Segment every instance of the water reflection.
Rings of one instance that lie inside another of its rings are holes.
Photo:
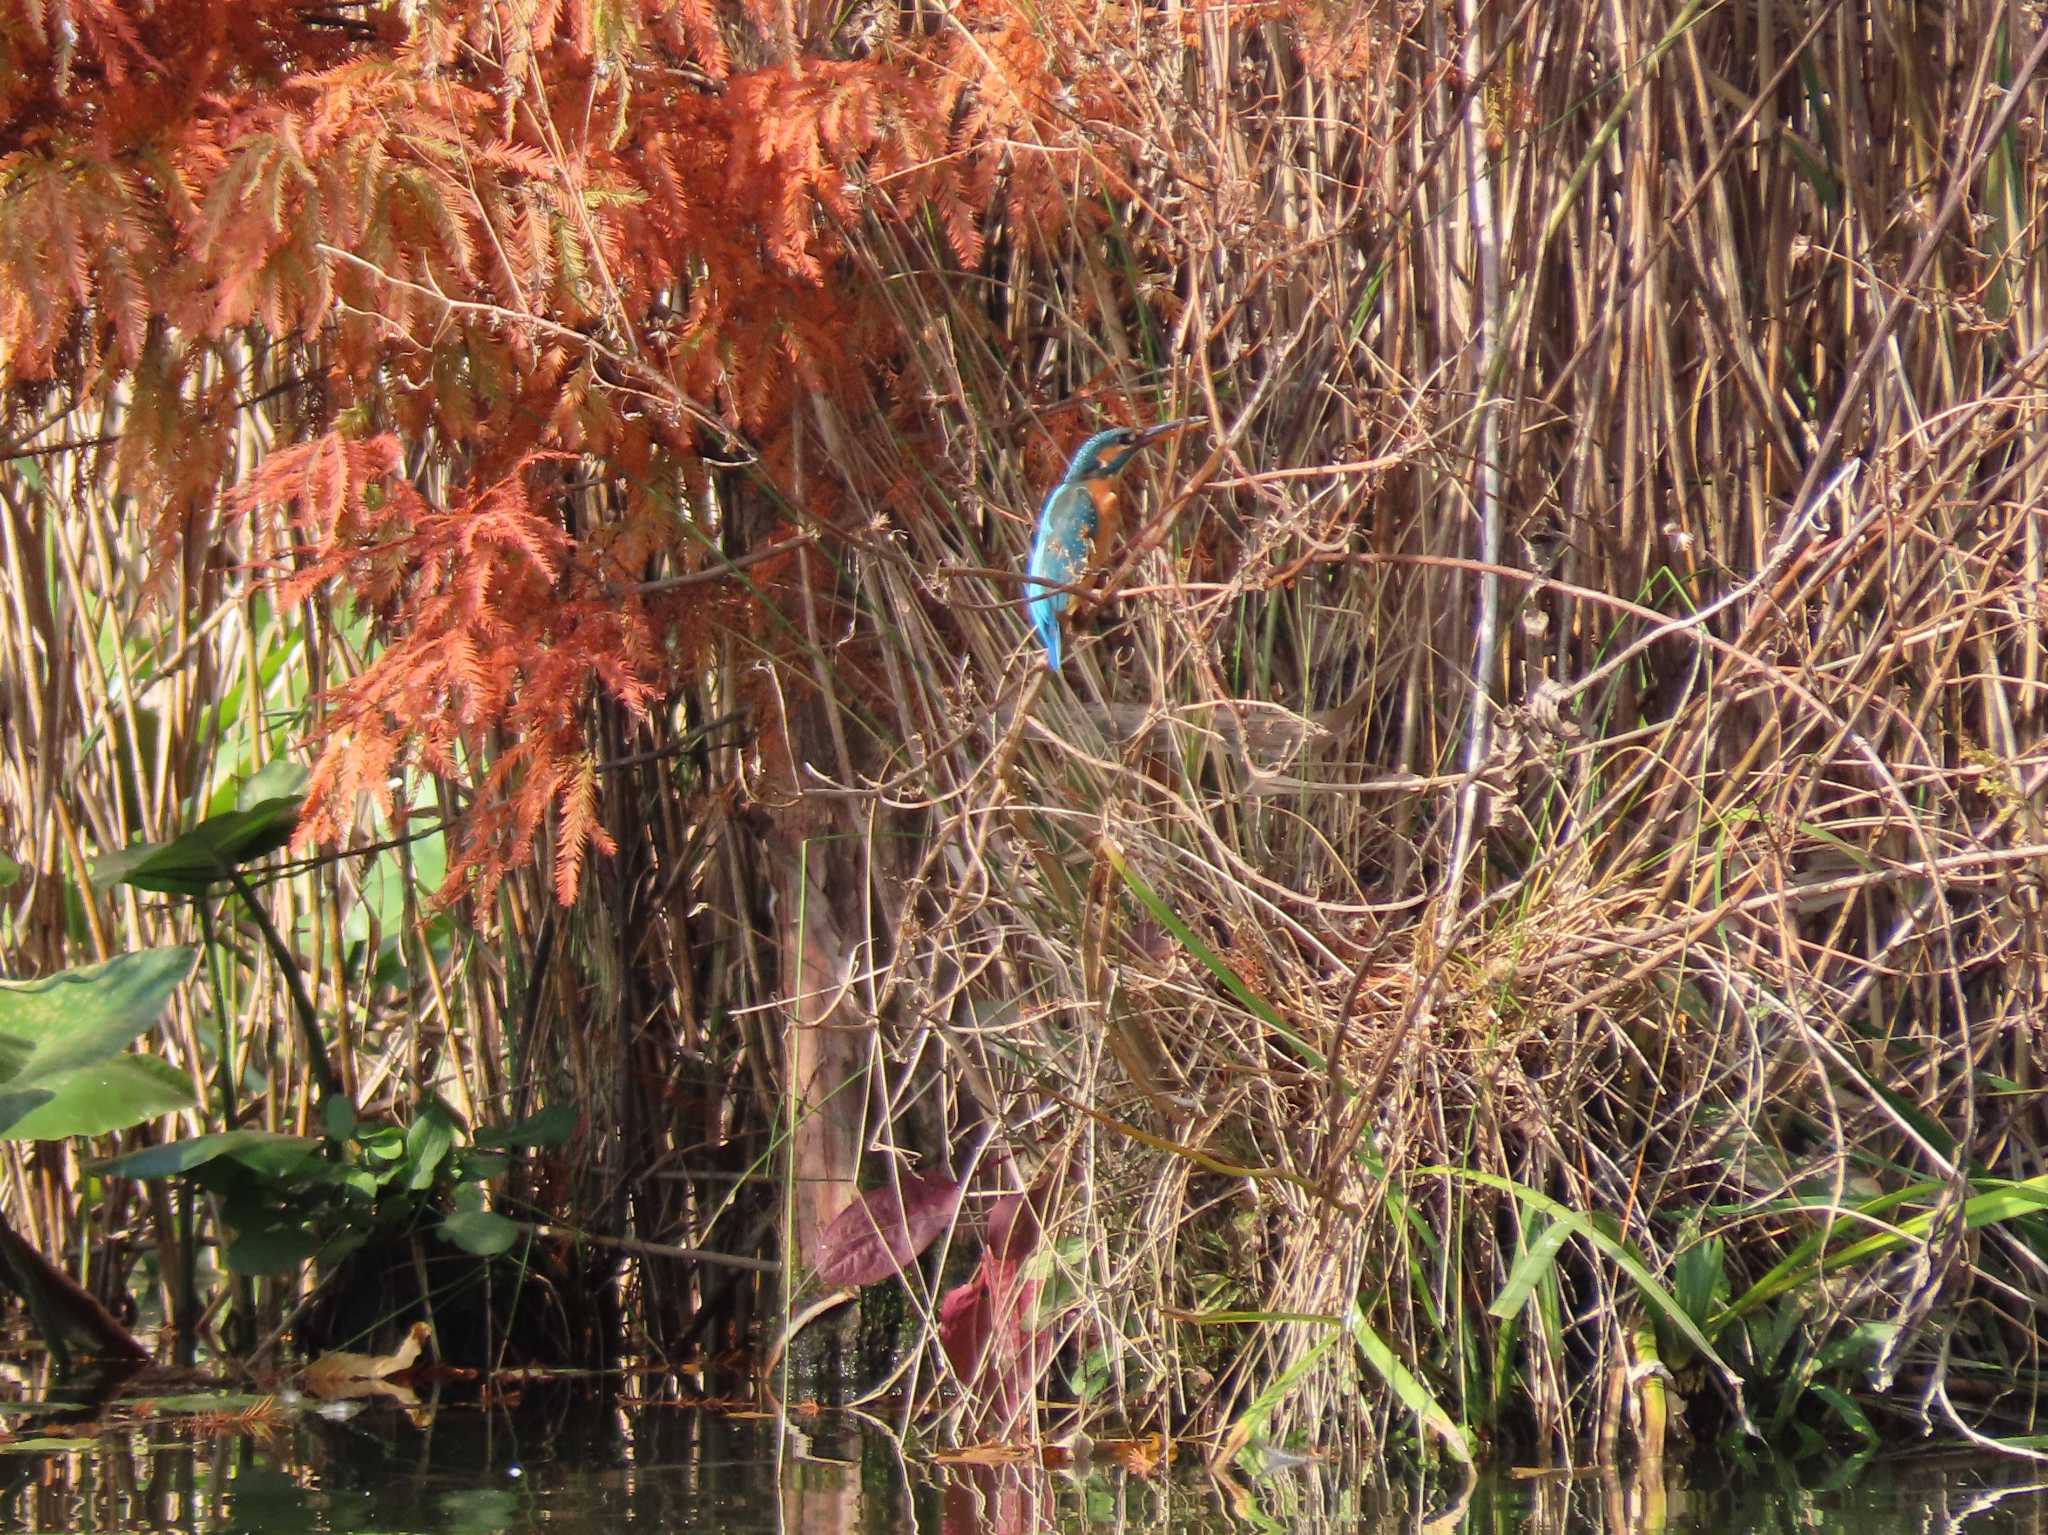
[[[543,1529],[608,1534],[621,1528],[748,1535],[1030,1535],[1039,1531],[1116,1535],[1254,1531],[1268,1535],[1837,1535],[2048,1535],[2048,1498],[2011,1462],[1961,1461],[1839,1466],[1831,1479],[1786,1466],[1643,1475],[1496,1474],[1473,1483],[1375,1480],[1366,1469],[1309,1463],[1216,1478],[1187,1463],[1136,1470],[1102,1454],[1064,1466],[936,1461],[848,1418],[824,1415],[788,1425],[674,1407],[623,1409],[565,1396],[509,1414],[464,1408],[408,1413],[380,1403],[342,1422],[257,1399],[227,1400],[215,1411],[161,1410],[88,1440],[85,1426],[9,1418],[15,1442],[0,1445],[0,1530],[118,1529],[292,1535],[422,1530],[467,1535]]]

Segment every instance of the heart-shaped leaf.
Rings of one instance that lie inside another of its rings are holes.
[[[42,1099],[8,1124],[3,1138],[13,1140],[59,1139],[76,1135],[100,1135],[126,1128],[157,1116],[191,1107],[196,1100],[192,1084],[184,1072],[153,1056],[125,1053],[99,1064],[57,1075],[40,1088],[28,1090]],[[0,1095],[1,1105],[15,1094]]]
[[[0,1122],[0,1135],[10,1134],[27,1116],[55,1102],[61,1087],[79,1091],[73,1072],[105,1065],[157,1022],[175,989],[192,968],[197,950],[183,946],[133,952],[105,962],[33,980],[0,982]]]
[[[291,1272],[313,1257],[320,1247],[320,1240],[303,1225],[281,1225],[256,1227],[238,1232],[225,1254],[227,1267],[237,1273],[260,1274]]]
[[[553,1148],[565,1145],[576,1128],[578,1113],[572,1104],[559,1103],[548,1106],[509,1126],[480,1128],[474,1139],[478,1146]]]
[[[520,1225],[505,1217],[486,1210],[455,1212],[444,1219],[439,1229],[443,1238],[475,1256],[492,1257],[509,1250],[520,1238]]]

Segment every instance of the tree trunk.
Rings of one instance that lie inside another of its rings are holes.
[[[867,1105],[871,1025],[863,1018],[853,977],[866,890],[857,846],[844,831],[839,835],[778,835],[777,895],[783,992],[789,1003],[785,1019],[785,1089],[794,1121],[789,1158],[794,1185],[788,1251],[803,1272],[812,1267],[819,1232],[855,1196]],[[850,1307],[833,1327],[810,1329],[822,1340],[846,1336],[857,1313]]]

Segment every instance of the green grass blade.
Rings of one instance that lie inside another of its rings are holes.
[[[1488,1308],[1491,1315],[1503,1319],[1511,1318],[1521,1311],[1537,1285],[1553,1266],[1564,1244],[1573,1233],[1571,1227],[1561,1222],[1551,1221],[1532,1243],[1527,1244],[1510,1273],[1507,1283]]]
[[[1464,1432],[1424,1384],[1405,1365],[1369,1322],[1355,1300],[1348,1316],[1349,1331],[1362,1357],[1379,1374],[1396,1396],[1418,1419],[1426,1433],[1441,1441],[1449,1454],[1461,1463],[1470,1465],[1473,1452]]]
[[[1417,1168],[1418,1174],[1447,1176],[1481,1184],[1513,1195],[1526,1206],[1550,1215],[1615,1263],[1632,1280],[1645,1300],[1668,1319],[1677,1331],[1739,1387],[1739,1377],[1714,1348],[1709,1337],[1626,1244],[1603,1231],[1590,1220],[1557,1201],[1501,1175],[1446,1166]]]
[[[1140,873],[1130,866],[1114,843],[1105,838],[1100,845],[1103,854],[1141,904],[1238,1000],[1291,1047],[1302,1061],[1317,1070],[1327,1069],[1325,1057],[1285,1023],[1276,1008],[1253,992],[1234,968],[1208,946],[1160,897]]]

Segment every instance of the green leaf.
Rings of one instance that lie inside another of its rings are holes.
[[[192,968],[197,949],[184,946],[133,952],[96,965],[77,968],[35,980],[0,982],[0,1129],[3,1134],[27,1114],[53,1100],[56,1080],[82,1068],[102,1065],[155,1025],[175,990]]]
[[[448,1116],[436,1106],[430,1105],[419,1116],[406,1133],[405,1147],[411,1170],[408,1185],[412,1190],[422,1190],[432,1185],[438,1168],[453,1146],[454,1128]]]
[[[456,1179],[462,1184],[476,1184],[504,1176],[509,1169],[511,1159],[504,1153],[466,1149],[456,1153],[452,1163]]]
[[[315,1258],[320,1268],[327,1270],[336,1267],[365,1244],[369,1235],[367,1231],[350,1229],[338,1233],[319,1248]]]
[[[301,800],[311,775],[305,766],[287,757],[273,758],[239,784],[236,796],[236,808],[246,811],[288,800]]]
[[[153,1411],[161,1413],[222,1413],[243,1411],[253,1407],[275,1405],[276,1397],[258,1394],[220,1391],[180,1394],[143,1398]]]
[[[1938,1211],[1929,1209],[1894,1226],[1824,1253],[1820,1250],[1825,1231],[1807,1239],[1716,1318],[1717,1324],[1747,1313],[1765,1301],[1838,1268],[1877,1256],[1901,1246],[1926,1240]],[[2048,1209],[2048,1173],[2019,1181],[1983,1179],[1972,1185],[1985,1189],[1962,1202],[1960,1223],[1966,1231],[2017,1220]],[[1866,1221],[1908,1197],[1932,1197],[1943,1187],[1931,1182],[1876,1197],[1854,1208]]]
[[[1808,1388],[1831,1408],[1839,1420],[1855,1434],[1865,1448],[1876,1448],[1880,1443],[1880,1437],[1863,1409],[1848,1393],[1829,1383],[1815,1382]]]
[[[1861,1366],[1874,1361],[1895,1343],[1902,1326],[1898,1321],[1886,1319],[1865,1321],[1856,1325],[1846,1334],[1829,1342],[1820,1349],[1816,1360],[1821,1369],[1834,1369]]]
[[[292,1272],[312,1258],[320,1247],[319,1239],[302,1225],[275,1225],[248,1229],[238,1233],[225,1254],[227,1267],[236,1273],[261,1274]]]
[[[14,1120],[0,1137],[13,1140],[58,1139],[75,1135],[99,1135],[130,1127],[146,1120],[193,1106],[196,1094],[185,1073],[153,1056],[126,1053],[97,1065],[59,1074],[38,1091],[47,1095],[44,1101]]]
[[[1356,1300],[1352,1301],[1347,1324],[1362,1357],[1383,1378],[1395,1395],[1417,1418],[1426,1432],[1440,1440],[1454,1460],[1470,1465],[1473,1451],[1463,1430],[1416,1375],[1412,1373],[1368,1321]]]
[[[344,1143],[354,1137],[358,1121],[354,1108],[345,1094],[336,1093],[328,1095],[323,1101],[321,1107],[322,1122],[329,1139],[337,1143]]]
[[[1537,1285],[1553,1266],[1559,1252],[1572,1233],[1571,1228],[1562,1222],[1550,1221],[1522,1252],[1501,1291],[1488,1308],[1491,1315],[1503,1319],[1512,1318],[1520,1312]]]
[[[92,1171],[143,1179],[179,1176],[223,1156],[230,1156],[257,1171],[281,1177],[295,1171],[316,1153],[319,1142],[303,1137],[253,1130],[235,1130],[199,1136],[142,1149],[94,1164]]]
[[[102,855],[91,863],[92,881],[101,885],[123,883],[166,894],[200,896],[238,866],[263,858],[287,845],[296,827],[303,799],[296,793],[263,800],[205,819],[178,837],[163,842],[134,844]]]
[[[1137,870],[1131,867],[1116,846],[1105,838],[1100,846],[1105,857],[1142,905],[1253,1014],[1292,1048],[1299,1059],[1318,1072],[1327,1068],[1325,1057],[1289,1026],[1272,1005],[1252,992],[1242,977],[1172,910]]]
[[[1266,1423],[1276,1409],[1343,1335],[1333,1327],[1330,1332],[1306,1351],[1294,1364],[1267,1385],[1232,1423],[1222,1438],[1226,1446],[1248,1446],[1263,1436]]]
[[[1724,1242],[1720,1237],[1702,1238],[1681,1252],[1674,1262],[1674,1291],[1679,1304],[1695,1321],[1705,1322],[1725,1286]]]
[[[19,1053],[18,1065],[5,1080],[8,1086],[28,1085],[57,1074],[107,1060],[157,1023],[176,988],[192,970],[197,951],[192,945],[130,952],[108,961],[29,981],[0,981],[0,1038],[9,1057]]]
[[[492,1257],[508,1251],[519,1239],[522,1230],[517,1223],[491,1212],[478,1210],[454,1213],[443,1220],[439,1229],[443,1238],[475,1256]]]
[[[1721,1369],[1727,1381],[1739,1390],[1739,1378],[1715,1350],[1707,1335],[1651,1273],[1638,1255],[1625,1243],[1601,1228],[1597,1222],[1539,1192],[1500,1175],[1441,1165],[1416,1169],[1418,1175],[1459,1178],[1510,1193],[1527,1207],[1541,1211],[1557,1222],[1567,1225],[1617,1265],[1633,1281],[1645,1300],[1662,1313],[1702,1356]]]
[[[0,1091],[0,1126],[6,1126],[11,1131],[12,1126],[30,1117],[52,1101],[55,1092],[49,1087],[32,1087],[16,1090]],[[0,1130],[0,1137],[7,1133]]]
[[[557,1103],[549,1105],[509,1126],[480,1128],[475,1138],[476,1144],[482,1146],[553,1148],[566,1144],[576,1128],[579,1113],[572,1104]]]

